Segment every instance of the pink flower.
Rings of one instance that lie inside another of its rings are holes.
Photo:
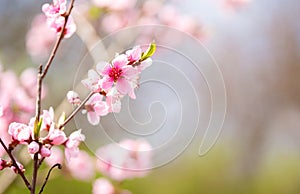
[[[52,147],[51,150],[51,155],[45,159],[45,163],[46,161],[47,165],[52,166],[58,163],[62,164],[63,160],[63,154],[60,148],[56,147]]]
[[[69,91],[67,94],[67,99],[70,104],[74,105],[78,105],[82,102],[81,101],[79,97],[78,93],[77,93],[73,91]]]
[[[30,139],[31,135],[32,129],[26,125],[21,123],[14,122],[10,124],[9,127],[8,131],[9,135],[11,135],[13,140],[16,140],[22,143],[24,143]]]
[[[143,177],[148,173],[147,169],[151,168],[151,148],[150,144],[145,141],[140,140],[134,141],[136,140],[125,140],[121,141],[119,145],[114,144],[110,144],[101,148],[97,152],[97,156],[100,158],[97,162],[97,168],[104,174],[115,180],[120,181],[127,179],[138,177]]]
[[[140,47],[138,46],[134,47],[133,49],[126,51],[126,54],[129,62],[134,62],[140,60],[142,53],[142,51]]]
[[[113,186],[111,182],[104,178],[100,178],[96,180],[93,185],[93,194],[114,194],[115,192],[114,186]]]
[[[48,110],[43,110],[42,120],[43,118],[41,130],[44,130],[49,131],[49,130],[52,124],[53,126],[54,122],[54,111],[52,107],[50,107],[48,112]]]
[[[4,116],[3,115],[3,108],[0,104],[0,117]]]
[[[54,123],[53,123],[50,128],[49,132],[46,138],[46,139],[51,141],[49,142],[53,145],[60,145],[66,142],[67,140],[67,138],[65,134],[62,130],[58,129],[55,129],[54,127]]]
[[[121,109],[121,104],[120,97],[119,97],[116,95],[112,94],[108,94],[106,97],[106,103],[108,107],[108,112],[112,112],[119,113]]]
[[[39,144],[37,142],[33,141],[28,145],[28,150],[29,154],[34,154],[38,152],[39,150]]]
[[[73,157],[77,157],[78,153],[79,153],[79,149],[78,147],[81,142],[85,140],[85,136],[81,133],[81,129],[78,130],[73,132],[69,137],[65,145],[65,153],[67,161],[71,161],[69,160]]]
[[[106,103],[102,100],[102,96],[98,93],[94,93],[85,105],[85,110],[83,111],[84,113],[87,112],[87,116],[88,120],[92,125],[96,125],[99,124],[100,120],[100,116],[104,116],[104,115],[108,114],[108,107]]]
[[[51,150],[48,148],[44,146],[43,146],[40,151],[40,153],[42,157],[50,157],[51,155]]]
[[[102,88],[105,90],[109,90],[114,86],[117,88],[118,92],[119,92],[123,95],[130,93],[134,88],[132,85],[132,83],[136,77],[138,73],[138,71],[128,64],[127,56],[123,54],[118,56],[113,60],[111,65],[109,64],[106,65],[102,73],[103,77]]]
[[[85,152],[80,150],[76,158],[74,158],[69,162],[67,166],[73,177],[80,180],[89,180],[94,177],[95,173],[94,166],[94,162],[92,158]]]
[[[53,0],[53,4],[51,4],[51,5],[47,3],[42,6],[42,10],[48,18],[49,17],[58,17],[56,16],[61,15],[65,13],[66,11],[66,2],[67,4],[66,0]]]
[[[48,18],[47,22],[50,28],[56,32],[58,35],[61,32],[65,22],[65,17],[61,16],[60,16],[56,18]],[[64,34],[64,38],[68,38],[72,36],[76,30],[76,24],[75,24],[73,19],[72,16],[69,16],[67,23],[65,27]]]

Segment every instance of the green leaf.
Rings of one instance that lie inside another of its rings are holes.
[[[140,61],[143,61],[150,57],[155,53],[156,49],[156,45],[153,41],[149,46],[147,50],[144,52],[142,54]]]
[[[39,138],[40,131],[42,123],[42,119],[38,120],[40,121],[36,120],[35,119],[34,128],[34,138],[37,139]]]

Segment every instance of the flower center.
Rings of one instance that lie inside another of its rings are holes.
[[[109,77],[113,79],[115,83],[121,76],[122,74],[122,69],[121,69],[117,67],[113,67],[110,69],[109,76]]]

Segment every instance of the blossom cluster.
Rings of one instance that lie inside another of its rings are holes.
[[[138,87],[139,74],[145,69],[151,65],[152,63],[151,55],[155,52],[155,44],[152,43],[144,53],[139,45],[127,51],[123,54],[117,54],[115,58],[110,63],[106,62],[101,62],[97,64],[96,71],[92,69],[88,71],[88,78],[81,81],[90,91],[94,93],[89,100],[85,103],[83,112],[87,114],[88,121],[93,125],[97,125],[100,121],[100,117],[106,115],[111,112],[119,112],[121,108],[121,100],[125,95],[129,95],[132,99],[136,99],[134,89]],[[66,96],[71,104],[78,105],[81,101],[78,94],[71,90]]]
[[[43,110],[43,114],[41,115],[41,119],[38,125],[35,124],[35,117],[31,118],[29,123],[27,124],[16,122],[11,122],[8,128],[8,133],[11,137],[10,149],[14,149],[18,145],[26,145],[28,149],[28,153],[32,155],[39,153],[39,158],[46,157],[50,157],[52,153],[51,152],[51,148],[54,146],[62,145],[65,147],[65,151],[66,159],[69,160],[73,157],[77,156],[79,152],[79,147],[80,142],[84,141],[85,137],[81,132],[81,129],[77,130],[72,133],[67,137],[63,130],[54,122],[54,112],[52,108],[48,110]],[[2,168],[12,166],[2,161]],[[42,135],[37,135],[38,134],[44,134]]]
[[[47,19],[47,23],[49,27],[57,33],[60,34],[65,24],[67,8],[67,1],[65,0],[53,0],[53,1],[52,5],[47,3],[42,6],[42,10],[44,13]],[[63,34],[64,38],[68,38],[72,36],[72,35],[76,30],[76,26],[73,19],[71,15],[68,18]]]

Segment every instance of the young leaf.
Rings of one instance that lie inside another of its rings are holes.
[[[142,54],[140,61],[144,61],[146,59],[150,57],[155,53],[156,49],[156,45],[153,41],[149,46],[147,50],[144,52]]]

